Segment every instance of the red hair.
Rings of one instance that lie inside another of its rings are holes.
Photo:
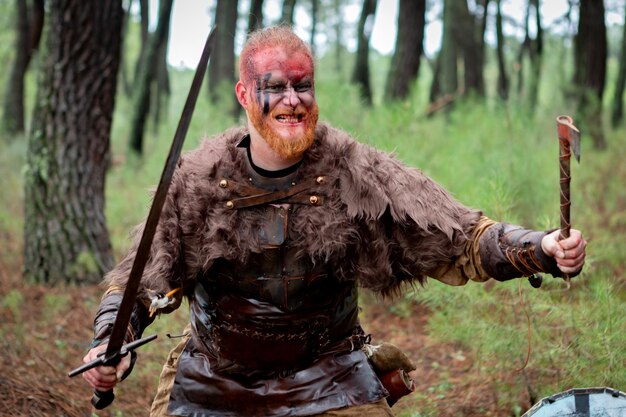
[[[301,52],[310,60],[311,68],[314,68],[314,61],[308,44],[296,35],[290,27],[286,26],[276,26],[258,30],[250,34],[241,52],[239,66],[240,80],[245,84],[250,82],[255,71],[255,66],[254,57],[260,51],[268,48],[277,47],[282,47],[287,54],[292,54],[296,52]]]

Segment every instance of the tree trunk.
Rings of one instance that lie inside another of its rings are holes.
[[[523,97],[524,89],[525,88],[524,81],[524,60],[525,50],[530,47],[530,37],[526,36],[520,47],[517,57],[517,62],[515,67],[517,70],[517,82],[516,89],[517,95],[521,98]]]
[[[343,79],[342,52],[343,48],[342,43],[342,31],[343,21],[341,13],[341,0],[334,0],[334,15],[333,28],[335,36],[335,63],[334,67],[337,74],[340,74],[342,80]]]
[[[310,38],[310,46],[312,55],[315,56],[316,52],[315,39],[317,32],[318,14],[319,4],[319,0],[311,0],[311,21],[312,19]]]
[[[4,99],[4,107],[2,127],[5,132],[11,135],[24,133],[25,127],[24,78],[34,51],[38,46],[43,25],[43,15],[44,11],[43,0],[35,0],[30,11],[26,0],[16,0],[17,19],[15,19],[16,25],[16,32],[15,57],[8,81]]]
[[[158,133],[162,114],[163,108],[167,109],[166,105],[171,93],[171,89],[167,59],[169,32],[168,30],[164,40],[159,46],[157,62],[157,67],[156,82],[153,83],[154,89],[154,109],[152,113],[154,123],[153,125],[155,134]]]
[[[429,102],[434,103],[438,98],[442,96],[441,89],[441,63],[443,56],[442,51],[440,50],[435,60],[431,64],[433,75],[429,92]]]
[[[122,52],[120,60],[120,68],[119,81],[125,96],[130,98],[132,95],[132,89],[128,65],[128,57]],[[129,21],[130,17],[130,11],[133,1],[134,0],[123,0],[124,15],[123,17],[121,33],[122,42],[121,49],[122,51],[126,50],[125,45],[128,34]]]
[[[541,74],[543,43],[543,28],[541,22],[540,4],[539,0],[529,0],[534,9],[536,25],[536,37],[530,44],[529,52],[531,68],[531,75],[528,93],[528,109],[533,110],[537,108],[538,104]]]
[[[139,52],[135,66],[134,77],[134,81],[138,80],[140,76],[142,69],[142,65],[144,65],[146,58],[145,56],[147,52],[148,48],[148,44],[150,36],[149,27],[149,18],[150,14],[149,5],[149,0],[139,0],[140,10],[140,34],[141,48]]]
[[[520,46],[517,65],[518,70],[517,79],[517,92],[519,96],[525,103],[525,108],[532,113],[537,108],[541,75],[543,44],[543,29],[541,21],[540,6],[539,0],[527,0],[524,24],[525,34],[524,40]],[[534,39],[530,35],[530,21],[533,15],[536,23],[536,35]],[[524,74],[524,63],[526,54],[528,58],[530,73],[527,80]]]
[[[147,47],[150,35],[149,28],[149,17],[150,13],[149,6],[149,0],[139,0],[140,10],[140,36],[142,48],[143,49]]]
[[[122,9],[121,0],[103,0],[86,2],[81,0],[51,0],[47,2],[48,14],[46,59],[41,60],[43,64],[29,142],[25,175],[25,249],[24,270],[25,278],[52,285],[66,282],[95,284],[114,265],[104,214],[104,195],[105,175],[110,157],[109,150],[110,134],[120,56]]]
[[[263,20],[263,0],[252,0],[251,2],[248,23],[248,34],[264,27]]]
[[[623,97],[626,84],[626,21],[623,27],[623,33],[622,38],[621,53],[618,72],[618,76],[614,93],[612,108],[611,122],[613,127],[617,127],[621,122],[623,118]],[[626,5],[624,15],[626,19]]]
[[[361,96],[369,107],[372,105],[372,94],[370,82],[369,61],[369,45],[373,22],[373,18],[376,10],[377,0],[364,0],[357,31],[357,50],[354,70],[352,78],[352,82],[359,87]]]
[[[485,25],[482,20],[477,23],[475,18],[469,11],[466,0],[456,0],[458,11],[458,18],[454,33],[457,44],[461,46],[464,66],[463,70],[464,82],[464,90],[467,92],[473,92],[484,97],[483,60],[483,50],[484,38],[483,33]],[[482,19],[486,19],[486,9],[485,14]]]
[[[443,27],[442,47],[440,52],[441,56],[439,62],[440,66],[439,91],[441,96],[456,94],[458,89],[457,44],[455,32],[455,27],[459,21],[459,17],[458,2],[463,0],[444,0]],[[436,99],[440,98],[437,95]]]
[[[485,35],[487,27],[488,15],[488,11],[490,0],[480,0],[476,2],[482,9],[482,14],[479,21],[480,25],[480,31],[479,40],[480,46],[484,56],[485,39]]]
[[[139,155],[142,155],[143,149],[143,138],[146,122],[150,109],[150,105],[151,87],[158,74],[159,66],[159,51],[164,43],[167,43],[173,0],[160,0],[159,15],[156,29],[148,41],[148,45],[145,57],[145,62],[141,65],[141,69],[135,92],[135,103],[129,144],[132,151]]]
[[[525,36],[523,41],[520,45],[520,47],[517,58],[517,66],[518,70],[517,77],[517,92],[519,97],[522,98],[524,93],[525,84],[524,71],[524,58],[527,51],[532,51],[532,40],[530,36],[530,28],[531,0],[527,0],[526,5],[526,9],[524,21],[524,26]]]
[[[29,22],[30,30],[30,43],[31,56],[34,51],[38,50],[40,42],[44,24],[44,14],[45,16],[44,0],[32,0],[32,5]]]
[[[215,21],[217,26],[216,33],[215,46],[209,64],[209,74],[208,87],[211,100],[214,104],[220,102],[232,112],[233,116],[237,115],[236,97],[234,93],[235,73],[235,64],[234,41],[236,32],[238,0],[218,0],[217,4]]]
[[[506,67],[504,52],[504,45],[505,41],[503,33],[501,6],[501,0],[496,0],[496,26],[497,48],[498,73],[497,92],[501,99],[506,101],[508,99],[509,83]]]
[[[16,5],[17,17],[15,21],[16,27],[15,57],[11,71],[4,100],[3,130],[10,135],[20,134],[24,132],[24,78],[30,58],[30,36],[28,10],[27,0],[16,0]]]
[[[591,136],[595,147],[603,150],[606,146],[602,124],[602,99],[604,91],[606,72],[607,50],[607,40],[604,16],[605,12],[603,0],[581,0],[580,4],[578,32],[574,40],[574,61],[575,65],[574,84],[577,89],[579,117]]]
[[[296,0],[283,0],[282,15],[280,19],[280,23],[288,25],[293,27],[294,22],[295,8]]]
[[[398,27],[395,50],[387,77],[385,92],[385,99],[389,101],[406,99],[409,94],[411,86],[417,78],[419,71],[421,57],[423,53],[423,45],[425,21],[426,0],[400,0],[398,18]]]

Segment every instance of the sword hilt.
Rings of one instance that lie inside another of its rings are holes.
[[[81,374],[89,370],[99,366],[115,366],[125,356],[132,351],[141,346],[157,338],[157,334],[155,334],[136,340],[121,347],[119,351],[107,354],[106,351],[101,353],[93,360],[69,372],[67,376],[72,377]]]
[[[157,334],[155,334],[137,340],[122,346],[119,351],[107,354],[106,351],[99,354],[97,358],[69,372],[67,376],[73,377],[99,366],[116,366],[123,357],[137,348],[157,338]],[[95,409],[101,410],[107,407],[114,401],[115,397],[113,389],[106,391],[95,390],[91,400],[91,403]]]
[[[115,399],[115,395],[113,389],[104,391],[95,390],[91,400],[91,403],[94,408],[98,410],[101,410],[109,406]]]

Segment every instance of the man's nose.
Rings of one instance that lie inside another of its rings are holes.
[[[285,92],[284,95],[283,100],[285,100],[285,103],[292,107],[296,108],[299,103],[300,105],[300,99],[297,92],[295,91],[293,87],[288,87]]]

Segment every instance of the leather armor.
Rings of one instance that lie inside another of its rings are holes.
[[[298,369],[311,363],[313,359],[336,343],[341,341],[359,330],[357,322],[357,295],[354,283],[339,283],[323,264],[313,264],[309,259],[301,259],[284,240],[291,209],[281,206],[268,205],[259,208],[266,211],[266,223],[258,227],[265,250],[261,253],[252,255],[246,265],[220,260],[196,285],[191,308],[192,321],[198,340],[216,362],[217,370],[227,366],[233,369],[276,371],[283,372]]]
[[[198,279],[190,301],[192,335],[178,363],[176,378],[171,393],[168,412],[174,415],[212,416],[251,415],[278,416],[317,414],[330,409],[375,402],[388,395],[361,349],[366,339],[358,322],[358,301],[355,281],[340,282],[324,262],[316,262],[298,253],[289,240],[290,217],[298,214],[298,206],[285,203],[285,195],[289,193],[284,186],[271,190],[256,205],[252,198],[243,206],[236,200],[234,209],[263,210],[262,223],[254,225],[262,244],[262,252],[251,254],[245,262],[220,259]],[[302,199],[305,204],[312,199],[294,195],[286,197],[292,202]],[[281,197],[280,201],[267,203],[272,191]],[[290,188],[291,180],[282,182]]]

